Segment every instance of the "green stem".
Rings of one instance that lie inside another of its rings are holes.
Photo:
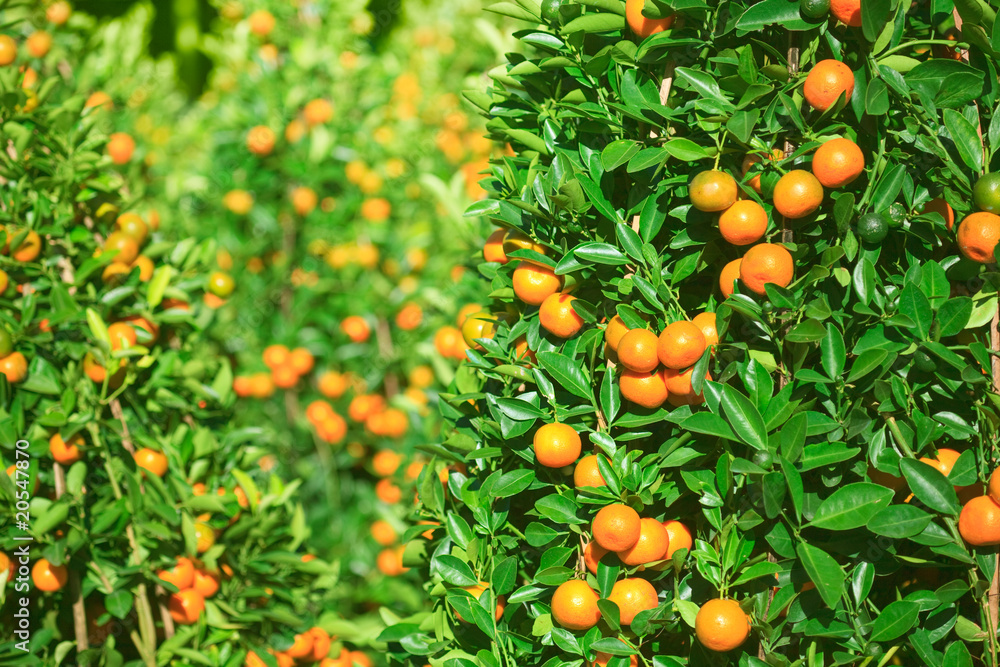
[[[943,39],[928,39],[924,40],[916,40],[904,43],[897,46],[882,53],[879,57],[880,59],[906,49],[911,48],[917,45],[946,45],[956,47],[964,45],[967,46],[965,42]]]

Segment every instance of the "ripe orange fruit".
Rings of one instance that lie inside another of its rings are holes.
[[[64,25],[68,20],[72,12],[70,4],[64,0],[58,0],[50,5],[46,10],[46,19],[50,22],[56,25]]]
[[[687,405],[695,405],[703,402],[703,395],[694,393],[692,384],[693,374],[693,366],[685,370],[664,369],[663,374],[668,394],[668,399],[674,406]],[[706,371],[705,379],[711,379],[710,374]]]
[[[540,427],[535,433],[533,440],[534,451],[537,461],[545,467],[559,468],[570,465],[575,462],[580,455],[582,448],[581,436],[571,426],[561,423],[548,423]]]
[[[203,598],[207,599],[212,597],[219,591],[219,576],[203,569],[198,568],[194,570],[191,588],[201,594]]]
[[[45,592],[55,592],[59,590],[66,584],[68,576],[68,570],[66,565],[53,565],[46,558],[41,558],[35,562],[35,564],[32,569],[32,580],[36,589]]]
[[[604,332],[605,342],[608,347],[617,352],[619,344],[624,335],[630,330],[618,314],[617,314],[609,320]]]
[[[749,618],[736,601],[731,599],[715,599],[707,602],[700,608],[696,616],[695,625],[696,636],[703,646],[713,651],[722,652],[732,650],[743,644],[749,635],[750,625]]]
[[[998,502],[1000,502],[1000,468],[995,469],[991,475],[988,486],[988,495]]]
[[[693,545],[693,537],[686,525],[676,520],[668,520],[662,524],[667,533],[668,537],[668,548],[663,558],[670,559],[677,550],[684,549],[691,549]]]
[[[305,348],[299,347],[290,352],[289,363],[292,370],[299,375],[303,375],[309,372],[313,369],[315,361],[313,355]]]
[[[825,111],[835,103],[843,92],[849,101],[854,91],[855,83],[854,74],[846,64],[830,58],[819,62],[812,68],[806,78],[803,89],[804,98],[814,109]]]
[[[734,204],[737,199],[737,185],[735,179],[728,173],[716,170],[698,172],[692,180],[689,187],[689,194],[692,205],[699,210],[706,212],[716,212],[725,210]]]
[[[579,489],[585,487],[602,487],[607,485],[598,467],[598,454],[591,454],[580,459],[574,469],[574,486]]]
[[[441,328],[435,333],[434,340],[435,348],[440,355],[447,358],[453,358],[464,359],[467,346],[463,338],[461,331],[454,327],[446,326]]]
[[[696,325],[701,331],[706,341],[706,345],[710,347],[718,344],[719,340],[716,322],[716,313],[712,312],[703,312],[693,318],[692,323]]]
[[[314,99],[307,103],[303,109],[303,116],[306,122],[310,126],[317,126],[329,122],[333,116],[333,106],[327,99]]]
[[[264,37],[268,36],[275,26],[275,18],[268,10],[256,10],[249,15],[248,20],[249,29],[254,34],[260,37]]]
[[[390,505],[398,503],[402,497],[402,492],[398,486],[394,485],[390,479],[386,478],[379,481],[375,487],[376,496],[383,502]]]
[[[740,277],[740,271],[742,259],[738,258],[727,263],[720,274],[719,283],[720,290],[724,298],[731,296],[735,289],[734,284],[736,280]]]
[[[636,616],[642,611],[656,608],[659,604],[658,596],[654,587],[649,581],[639,578],[626,578],[616,582],[608,599],[618,605],[620,613],[620,622],[622,626],[629,626]]]
[[[592,531],[594,539],[600,546],[610,551],[619,552],[630,548],[639,540],[641,527],[640,517],[636,511],[627,505],[616,503],[602,508],[596,515],[592,524]]]
[[[291,658],[299,659],[311,656],[313,648],[313,635],[308,632],[295,635],[292,646],[285,651]]]
[[[48,53],[51,48],[53,41],[52,37],[47,31],[40,30],[31,34],[26,40],[25,44],[28,51],[34,58],[44,58]]]
[[[78,433],[70,439],[70,443],[66,443],[59,433],[55,433],[50,439],[50,452],[56,462],[65,465],[70,465],[81,459],[79,448],[85,444],[82,435]]]
[[[960,224],[957,233],[957,239],[960,252],[967,258],[978,263],[988,264],[996,261],[994,251],[995,247],[1000,240],[1000,216],[987,212],[975,212],[965,217]]]
[[[204,603],[204,599],[198,591],[189,588],[178,592],[171,595],[169,601],[169,612],[174,622],[183,625],[190,625],[196,623],[205,607]]]
[[[659,408],[668,398],[668,392],[663,373],[658,371],[643,373],[639,373],[625,369],[619,377],[619,386],[622,397],[635,404],[649,409]]]
[[[646,329],[633,329],[624,334],[618,344],[617,350],[620,363],[628,369],[637,373],[647,373],[656,369],[659,364],[657,353],[658,338],[654,333]]]
[[[937,449],[937,454],[932,457],[922,457],[920,461],[933,467],[947,477],[949,475],[960,455],[960,452],[947,448]]]
[[[318,203],[318,195],[312,188],[301,186],[293,189],[290,196],[293,207],[298,215],[305,216],[312,212],[316,207]]]
[[[639,566],[641,570],[645,564],[663,559],[668,547],[668,535],[663,525],[655,519],[643,517],[640,521],[640,534],[636,543],[630,548],[617,552],[622,563],[630,567]]]
[[[823,186],[830,188],[839,188],[851,183],[859,177],[864,169],[865,163],[864,156],[859,146],[852,140],[845,138],[836,138],[823,143],[813,156],[812,167],[812,172]]]
[[[955,219],[955,213],[951,206],[947,203],[943,197],[938,197],[931,200],[925,204],[922,210],[922,214],[934,213],[938,213],[944,218],[947,230],[952,231]]]
[[[334,371],[326,371],[319,376],[318,383],[318,389],[325,397],[333,399],[339,398],[346,392],[349,387],[349,383],[348,376]]]
[[[542,303],[539,309],[539,320],[542,327],[552,334],[560,338],[568,339],[577,334],[583,326],[584,321],[573,309],[572,303],[576,298],[568,294],[558,292],[546,298]]]
[[[391,213],[391,204],[385,198],[375,198],[366,200],[362,203],[360,211],[361,215],[364,219],[374,223],[381,223],[386,221],[389,217]]]
[[[429,366],[425,365],[414,367],[408,374],[408,381],[412,388],[425,389],[434,384],[435,376],[433,369]]]
[[[108,333],[112,350],[120,350],[129,348],[137,344],[137,334],[135,328],[130,324],[123,322],[117,322],[108,326]]]
[[[668,325],[658,338],[657,351],[660,362],[669,369],[684,369],[694,364],[704,352],[707,346],[707,342],[700,328],[692,322],[684,321],[677,321]]]
[[[23,262],[30,262],[35,260],[40,254],[42,242],[38,233],[33,230],[29,230],[17,247],[12,250],[11,255],[16,261]],[[9,232],[8,238],[17,234],[16,232],[12,234]]]
[[[595,626],[601,618],[601,613],[597,604],[600,597],[586,582],[578,579],[574,579],[562,583],[553,594],[551,602],[551,611],[553,620],[560,626],[569,630],[578,631],[587,630]]]
[[[107,237],[103,248],[105,252],[111,252],[118,251],[114,257],[114,261],[126,264],[130,264],[137,259],[139,252],[139,246],[136,240],[132,237],[121,232],[115,232]]]
[[[107,151],[114,164],[119,165],[127,164],[131,159],[136,146],[134,139],[126,133],[118,132],[110,135],[107,147]]]
[[[178,557],[173,568],[161,570],[157,573],[158,578],[173,585],[180,590],[188,589],[193,585],[195,574],[195,568],[193,562],[189,559],[185,557]]]
[[[273,369],[271,376],[275,386],[284,389],[291,389],[298,383],[300,376],[291,368],[287,366]]]
[[[808,216],[817,210],[822,202],[824,193],[822,184],[812,173],[802,170],[792,170],[783,175],[775,186],[773,194],[773,200],[775,208],[780,214],[790,219],[798,219]]]
[[[354,422],[363,422],[371,415],[384,411],[385,407],[385,401],[383,397],[378,395],[361,394],[354,397],[348,407],[348,415]]]
[[[765,285],[770,282],[781,287],[786,287],[791,283],[794,272],[794,263],[791,255],[783,245],[764,243],[753,246],[745,255],[740,266],[740,279],[747,288],[757,294],[762,296],[766,294]]]
[[[397,576],[407,571],[408,568],[405,568],[402,563],[403,546],[392,548],[388,548],[381,551],[377,556],[376,565],[380,572],[388,576]]]
[[[741,165],[741,172],[744,177],[747,175],[753,166],[762,162],[762,157],[758,154],[750,153],[745,156]],[[746,182],[753,190],[759,194],[761,193],[761,186],[760,182],[761,174],[757,173],[748,180]],[[768,159],[772,162],[780,160],[784,157],[784,153],[781,149],[775,148]]]
[[[506,229],[502,228],[496,230],[490,234],[485,243],[483,249],[483,253],[484,261],[505,264],[508,262],[503,246],[505,237],[507,233]]]
[[[614,656],[608,653],[603,653],[595,650],[595,660],[587,663],[588,667],[606,667]],[[638,667],[639,663],[638,655],[634,654],[629,657],[629,667]]]
[[[98,90],[91,94],[83,105],[83,109],[94,109],[99,108],[109,111],[114,108],[115,104],[111,99],[111,96],[101,90]]]
[[[650,19],[642,15],[645,0],[626,0],[626,19],[629,26],[635,35],[643,39],[670,28],[676,18],[672,15],[659,19]]]
[[[15,572],[15,567],[12,561],[4,552],[0,551],[0,585],[2,585],[5,579],[8,582],[14,579]],[[6,572],[6,577],[4,576]]]
[[[738,201],[721,213],[718,222],[720,233],[726,241],[738,246],[748,245],[756,242],[762,238],[766,232],[768,224],[768,215],[762,206],[753,200],[746,199]]]
[[[168,461],[166,456],[161,452],[148,448],[142,448],[135,452],[134,457],[137,467],[161,478],[167,472],[168,466]]]
[[[859,27],[862,25],[861,10],[861,0],[831,0],[830,5],[830,14],[843,23],[852,27]]]
[[[12,385],[25,380],[28,376],[28,360],[19,352],[12,352],[0,360],[0,371]]]
[[[417,328],[422,321],[423,316],[423,312],[419,305],[412,303],[406,303],[396,316],[396,323],[399,328],[405,331],[411,331]]]
[[[991,546],[1000,545],[1000,504],[990,496],[979,496],[968,501],[963,507],[960,514],[958,525],[960,534],[966,542],[974,546]]]
[[[525,303],[531,305],[540,305],[550,296],[560,290],[562,286],[562,278],[556,275],[551,268],[525,261],[520,261],[513,273],[513,289],[516,296]]]
[[[286,366],[290,364],[291,356],[291,352],[286,346],[278,344],[273,344],[266,347],[263,352],[262,358],[266,366],[272,370]]]
[[[312,660],[319,661],[327,657],[331,647],[332,641],[330,635],[323,629],[319,627],[312,627],[309,631],[313,639],[313,648],[311,656]]]
[[[254,199],[252,194],[242,189],[235,189],[226,193],[223,198],[223,205],[231,212],[237,215],[245,216],[251,211],[254,203]]]
[[[584,557],[585,565],[592,574],[597,575],[598,564],[605,555],[611,552],[598,544],[593,539],[584,547]]]
[[[371,331],[369,325],[362,317],[356,315],[345,318],[341,323],[341,329],[353,342],[358,343],[367,341],[370,336]]]
[[[390,546],[395,543],[397,536],[395,529],[387,521],[379,519],[373,522],[370,528],[371,535],[376,542],[383,546]]]
[[[246,139],[246,144],[250,152],[259,156],[266,156],[270,154],[274,147],[276,139],[275,133],[267,126],[259,125],[252,128],[248,133]]]
[[[144,255],[139,255],[129,268],[129,269],[138,268],[140,281],[147,282],[151,279],[155,269],[155,266],[150,258]]]
[[[17,44],[14,39],[7,35],[0,35],[0,66],[7,66],[14,62],[17,56]]]

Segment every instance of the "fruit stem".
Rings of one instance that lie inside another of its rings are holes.
[[[69,580],[70,596],[72,600],[72,606],[77,653],[85,651],[89,648],[87,629],[86,613],[80,584],[79,573],[71,568],[69,572]],[[57,500],[65,494],[65,478],[62,464],[55,463],[53,467],[55,482],[55,492]]]
[[[879,57],[881,59],[905,49],[920,45],[945,45],[958,48],[958,47],[967,48],[969,43],[943,39],[926,39],[922,40],[915,40],[898,45],[882,53]]]
[[[907,444],[899,426],[894,417],[890,415],[883,415],[889,429],[892,434],[895,441],[900,448],[908,458],[916,458],[914,454]]]

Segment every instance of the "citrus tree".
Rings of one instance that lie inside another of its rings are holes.
[[[329,608],[340,617],[331,628],[354,645],[372,642],[384,625],[373,613],[381,604],[406,614],[422,606],[419,589],[401,580],[400,540],[416,486],[438,480],[437,468],[421,474],[429,456],[417,449],[441,439],[436,393],[448,385],[466,346],[457,327],[483,289],[462,265],[482,232],[461,217],[466,205],[484,193],[476,184],[492,152],[499,151],[461,107],[458,91],[496,57],[480,37],[473,48],[460,48],[461,35],[481,20],[476,3],[453,1],[430,9],[407,3],[389,38],[371,42],[389,28],[380,12],[365,13],[362,3],[325,2],[293,7],[285,2],[217,3],[220,15],[203,45],[215,64],[205,95],[186,108],[158,83],[172,74],[140,57],[127,78],[119,75],[115,55],[142,41],[151,17],[142,7],[103,30],[92,77],[102,89],[121,92],[128,101],[121,121],[134,136],[154,179],[148,188],[167,224],[218,244],[208,302],[217,309],[208,333],[234,365],[233,389],[239,397],[235,425],[256,431],[268,450],[257,464],[300,480],[316,551],[336,562],[342,578]]]
[[[232,366],[208,331],[215,317],[215,240],[185,237],[161,225],[161,215],[143,195],[150,178],[135,138],[121,125],[120,99],[86,86],[87,44],[95,23],[63,3],[7,2],[0,13],[0,123],[5,146],[0,161],[0,210],[4,249],[0,261],[0,373],[0,455],[6,474],[1,475],[0,598],[5,619],[0,655],[7,665],[122,664],[277,665],[293,660],[349,665],[353,657],[319,623],[337,579],[333,566],[307,552],[308,526],[295,494],[299,484],[262,471],[255,464],[264,454],[258,432],[233,425]]]
[[[491,10],[522,21],[523,52],[492,73],[489,90],[468,92],[494,139],[510,142],[516,154],[492,161],[487,198],[468,209],[500,226],[485,244],[479,271],[489,283],[492,305],[467,328],[474,345],[441,405],[448,427],[437,455],[454,466],[446,486],[421,489],[419,518],[443,525],[428,538],[413,526],[405,562],[422,565],[431,609],[398,621],[380,636],[395,659],[417,665],[645,665],[996,664],[1000,488],[991,475],[997,463],[997,281],[994,248],[1000,238],[998,177],[991,171],[998,142],[995,10],[982,2],[802,1],[518,0],[494,4]]]

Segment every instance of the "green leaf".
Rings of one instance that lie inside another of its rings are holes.
[[[945,301],[938,310],[937,317],[941,336],[951,336],[960,333],[967,326],[973,311],[973,302],[969,297],[961,296]]]
[[[916,602],[905,600],[898,600],[887,605],[875,619],[872,629],[870,641],[891,641],[904,635],[913,627],[917,620],[920,609],[920,605]]]
[[[632,140],[617,140],[606,146],[602,152],[602,163],[606,171],[611,171],[626,163],[640,150],[642,146],[639,142]]]
[[[901,291],[899,299],[899,311],[913,321],[915,330],[921,339],[926,339],[929,333],[933,319],[932,307],[928,299],[916,285],[910,283]]]
[[[555,379],[564,389],[577,396],[587,399],[592,399],[592,386],[582,367],[567,357],[556,352],[544,351],[537,354],[539,365]]]
[[[827,377],[837,380],[843,372],[846,359],[846,351],[843,337],[839,330],[831,323],[827,323],[827,336],[820,342],[821,362]]]
[[[507,498],[518,494],[529,488],[534,481],[535,477],[534,471],[526,469],[518,469],[502,474],[492,488],[492,496],[496,498]]]
[[[848,530],[863,526],[879,511],[890,503],[894,494],[892,490],[880,485],[864,482],[858,482],[841,487],[819,504],[810,526],[832,530]]]
[[[900,460],[900,469],[915,496],[930,508],[939,512],[950,514],[958,514],[959,510],[957,495],[951,482],[935,468],[927,464],[914,459],[904,458]]]
[[[892,505],[877,512],[867,523],[867,528],[874,533],[896,539],[902,539],[916,535],[922,532],[932,520],[933,516],[912,505],[905,504],[903,505]]]
[[[961,114],[953,109],[944,109],[944,122],[964,163],[977,173],[983,172],[983,158],[984,160],[982,143],[977,128]]]
[[[571,21],[563,27],[563,31],[567,34],[571,34],[575,32],[584,32],[589,33],[606,32],[622,30],[625,26],[625,17],[619,14],[605,13],[587,13]]]
[[[800,542],[795,549],[799,559],[810,578],[815,585],[817,591],[825,603],[832,608],[836,607],[844,592],[846,575],[835,559],[820,549],[805,542]]]
[[[891,16],[891,5],[890,0],[865,0],[861,3],[862,32],[865,39],[869,42],[874,42],[879,35],[887,21]]]
[[[165,291],[170,282],[174,271],[172,266],[164,265],[156,269],[148,285],[146,298],[151,308],[159,306],[162,301]]]
[[[455,556],[447,555],[438,555],[432,561],[432,569],[436,571],[446,582],[458,586],[472,586],[476,585],[480,582],[474,575],[469,565]]]
[[[722,395],[721,406],[733,431],[742,442],[756,449],[761,450],[767,449],[767,432],[764,421],[757,408],[750,399],[729,385],[722,385]]]
[[[89,329],[96,340],[110,348],[110,339],[107,327],[100,315],[91,307],[86,310],[86,317]]]
[[[622,252],[610,244],[593,242],[594,243],[586,243],[576,247],[572,252],[576,257],[582,260],[598,264],[615,265],[627,264],[629,260]]]

